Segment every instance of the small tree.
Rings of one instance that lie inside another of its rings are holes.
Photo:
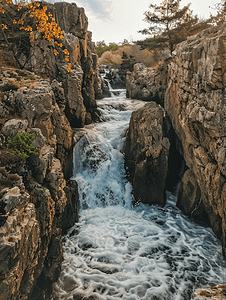
[[[150,4],[149,7],[152,11],[147,11],[144,13],[145,17],[144,21],[151,25],[147,28],[139,31],[140,33],[145,34],[151,35],[151,38],[147,40],[144,44],[144,48],[147,47],[151,49],[159,48],[161,49],[166,47],[170,50],[171,54],[175,48],[175,44],[176,44],[182,41],[185,34],[186,30],[198,22],[197,16],[193,17],[192,12],[189,8],[190,4],[187,5],[180,9],[180,4],[181,0],[165,0],[159,5]],[[138,40],[138,44],[142,45],[142,42]],[[180,35],[183,33],[183,36]]]
[[[54,41],[54,54],[58,56],[59,49],[63,47],[62,40],[63,42],[64,37],[63,33],[61,29],[57,24],[55,19],[51,13],[47,13],[47,7],[40,3],[32,0],[27,4],[22,0],[20,0],[17,4],[13,5],[12,0],[0,0],[0,25],[2,36],[8,48],[13,54],[17,62],[21,69],[23,69],[31,58],[29,51],[27,51],[28,56],[26,61],[22,63],[19,61],[20,54],[25,52],[29,42],[34,40],[34,32],[37,31],[41,33],[43,39],[50,41]],[[69,62],[69,53],[67,49],[64,49],[65,61]],[[68,64],[68,72],[72,71],[71,70],[71,64]]]
[[[39,154],[35,147],[31,145],[34,140],[36,137],[36,135],[34,134],[29,134],[25,132],[21,132],[23,133],[17,133],[14,139],[12,139],[9,137],[8,136],[7,141],[9,145],[9,152],[10,152],[17,155],[21,155],[25,161],[31,154],[38,156]]]

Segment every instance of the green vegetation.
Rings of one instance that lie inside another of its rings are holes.
[[[9,152],[10,152],[17,155],[21,155],[25,161],[32,154],[37,155],[35,156],[39,155],[38,151],[36,151],[35,147],[31,145],[34,140],[36,137],[36,135],[34,134],[29,134],[25,132],[21,132],[23,133],[17,133],[15,138],[13,139],[12,140],[9,136],[7,139],[7,141],[9,145]]]
[[[118,50],[119,47],[120,46],[115,43],[109,43],[109,46],[106,45],[104,41],[100,41],[102,42],[97,42],[96,45],[96,49],[98,57],[101,57],[102,54],[107,51],[114,51]]]
[[[12,90],[18,90],[18,86],[14,84],[10,83],[7,83],[1,88],[3,92],[9,91]]]

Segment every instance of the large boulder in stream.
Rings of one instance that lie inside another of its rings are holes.
[[[129,174],[129,178],[132,183],[134,196],[136,201],[140,201],[149,205],[156,204],[162,206],[165,204],[166,197],[165,196],[165,181],[168,171],[168,160],[170,144],[169,140],[166,136],[166,130],[164,130],[164,125],[165,121],[163,109],[154,102],[148,103],[142,108],[132,113],[130,122],[128,135],[126,140],[125,153],[125,163],[128,169]]]
[[[179,207],[186,213],[191,216],[197,217],[212,227],[218,237],[222,239],[223,246],[225,250],[226,224],[226,125],[226,110],[225,99],[226,77],[226,24],[220,25],[222,26],[210,28],[194,36],[190,37],[176,47],[174,59],[169,66],[168,72],[169,76],[168,87],[165,98],[165,108],[171,120],[174,129],[181,143],[181,153],[184,157],[187,166],[190,171],[185,173],[179,195]]]

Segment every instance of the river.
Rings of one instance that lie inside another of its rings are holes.
[[[74,148],[74,179],[78,182],[80,201],[79,222],[72,227],[64,238],[64,260],[60,277],[58,281],[54,286],[54,299],[75,299],[73,300],[88,299],[114,300],[118,299],[139,300],[179,300],[190,299],[195,288],[200,287],[225,283],[226,267],[221,252],[220,242],[210,228],[205,228],[193,223],[175,206],[176,196],[167,192],[167,203],[164,208],[140,204],[133,207],[132,203],[131,184],[127,181],[124,166],[123,146],[125,141],[125,135],[132,111],[142,107],[146,103],[136,100],[126,99],[125,92],[121,91],[118,96],[98,100],[98,106],[102,114],[103,122],[89,125],[80,131],[84,134]]]

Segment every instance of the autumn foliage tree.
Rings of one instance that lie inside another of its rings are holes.
[[[145,29],[138,31],[143,34],[150,35],[150,38],[144,41],[138,41],[137,43],[145,48],[153,49],[158,48],[163,49],[168,48],[172,54],[176,44],[182,41],[188,32],[198,21],[197,16],[193,16],[190,8],[190,4],[180,8],[180,4],[181,0],[163,0],[160,5],[151,4],[149,5],[150,11],[147,11],[144,13],[145,17],[144,21],[148,23],[149,27]]]
[[[31,3],[25,4],[22,0],[16,4],[12,4],[12,0],[0,0],[0,25],[2,36],[8,48],[13,54],[17,62],[22,70],[26,65],[31,56],[29,54],[25,62],[22,63],[19,58],[21,53],[23,52],[26,47],[26,38],[24,37],[29,37],[29,41],[32,42],[35,36],[35,32],[41,33],[43,39],[47,40],[54,43],[54,55],[57,56],[61,48],[65,56],[65,60],[68,64],[67,69],[69,73],[71,70],[71,65],[69,62],[69,53],[67,49],[63,49],[63,43],[64,37],[63,33],[61,29],[57,24],[55,19],[51,13],[47,13],[47,7],[41,3],[31,0]]]

